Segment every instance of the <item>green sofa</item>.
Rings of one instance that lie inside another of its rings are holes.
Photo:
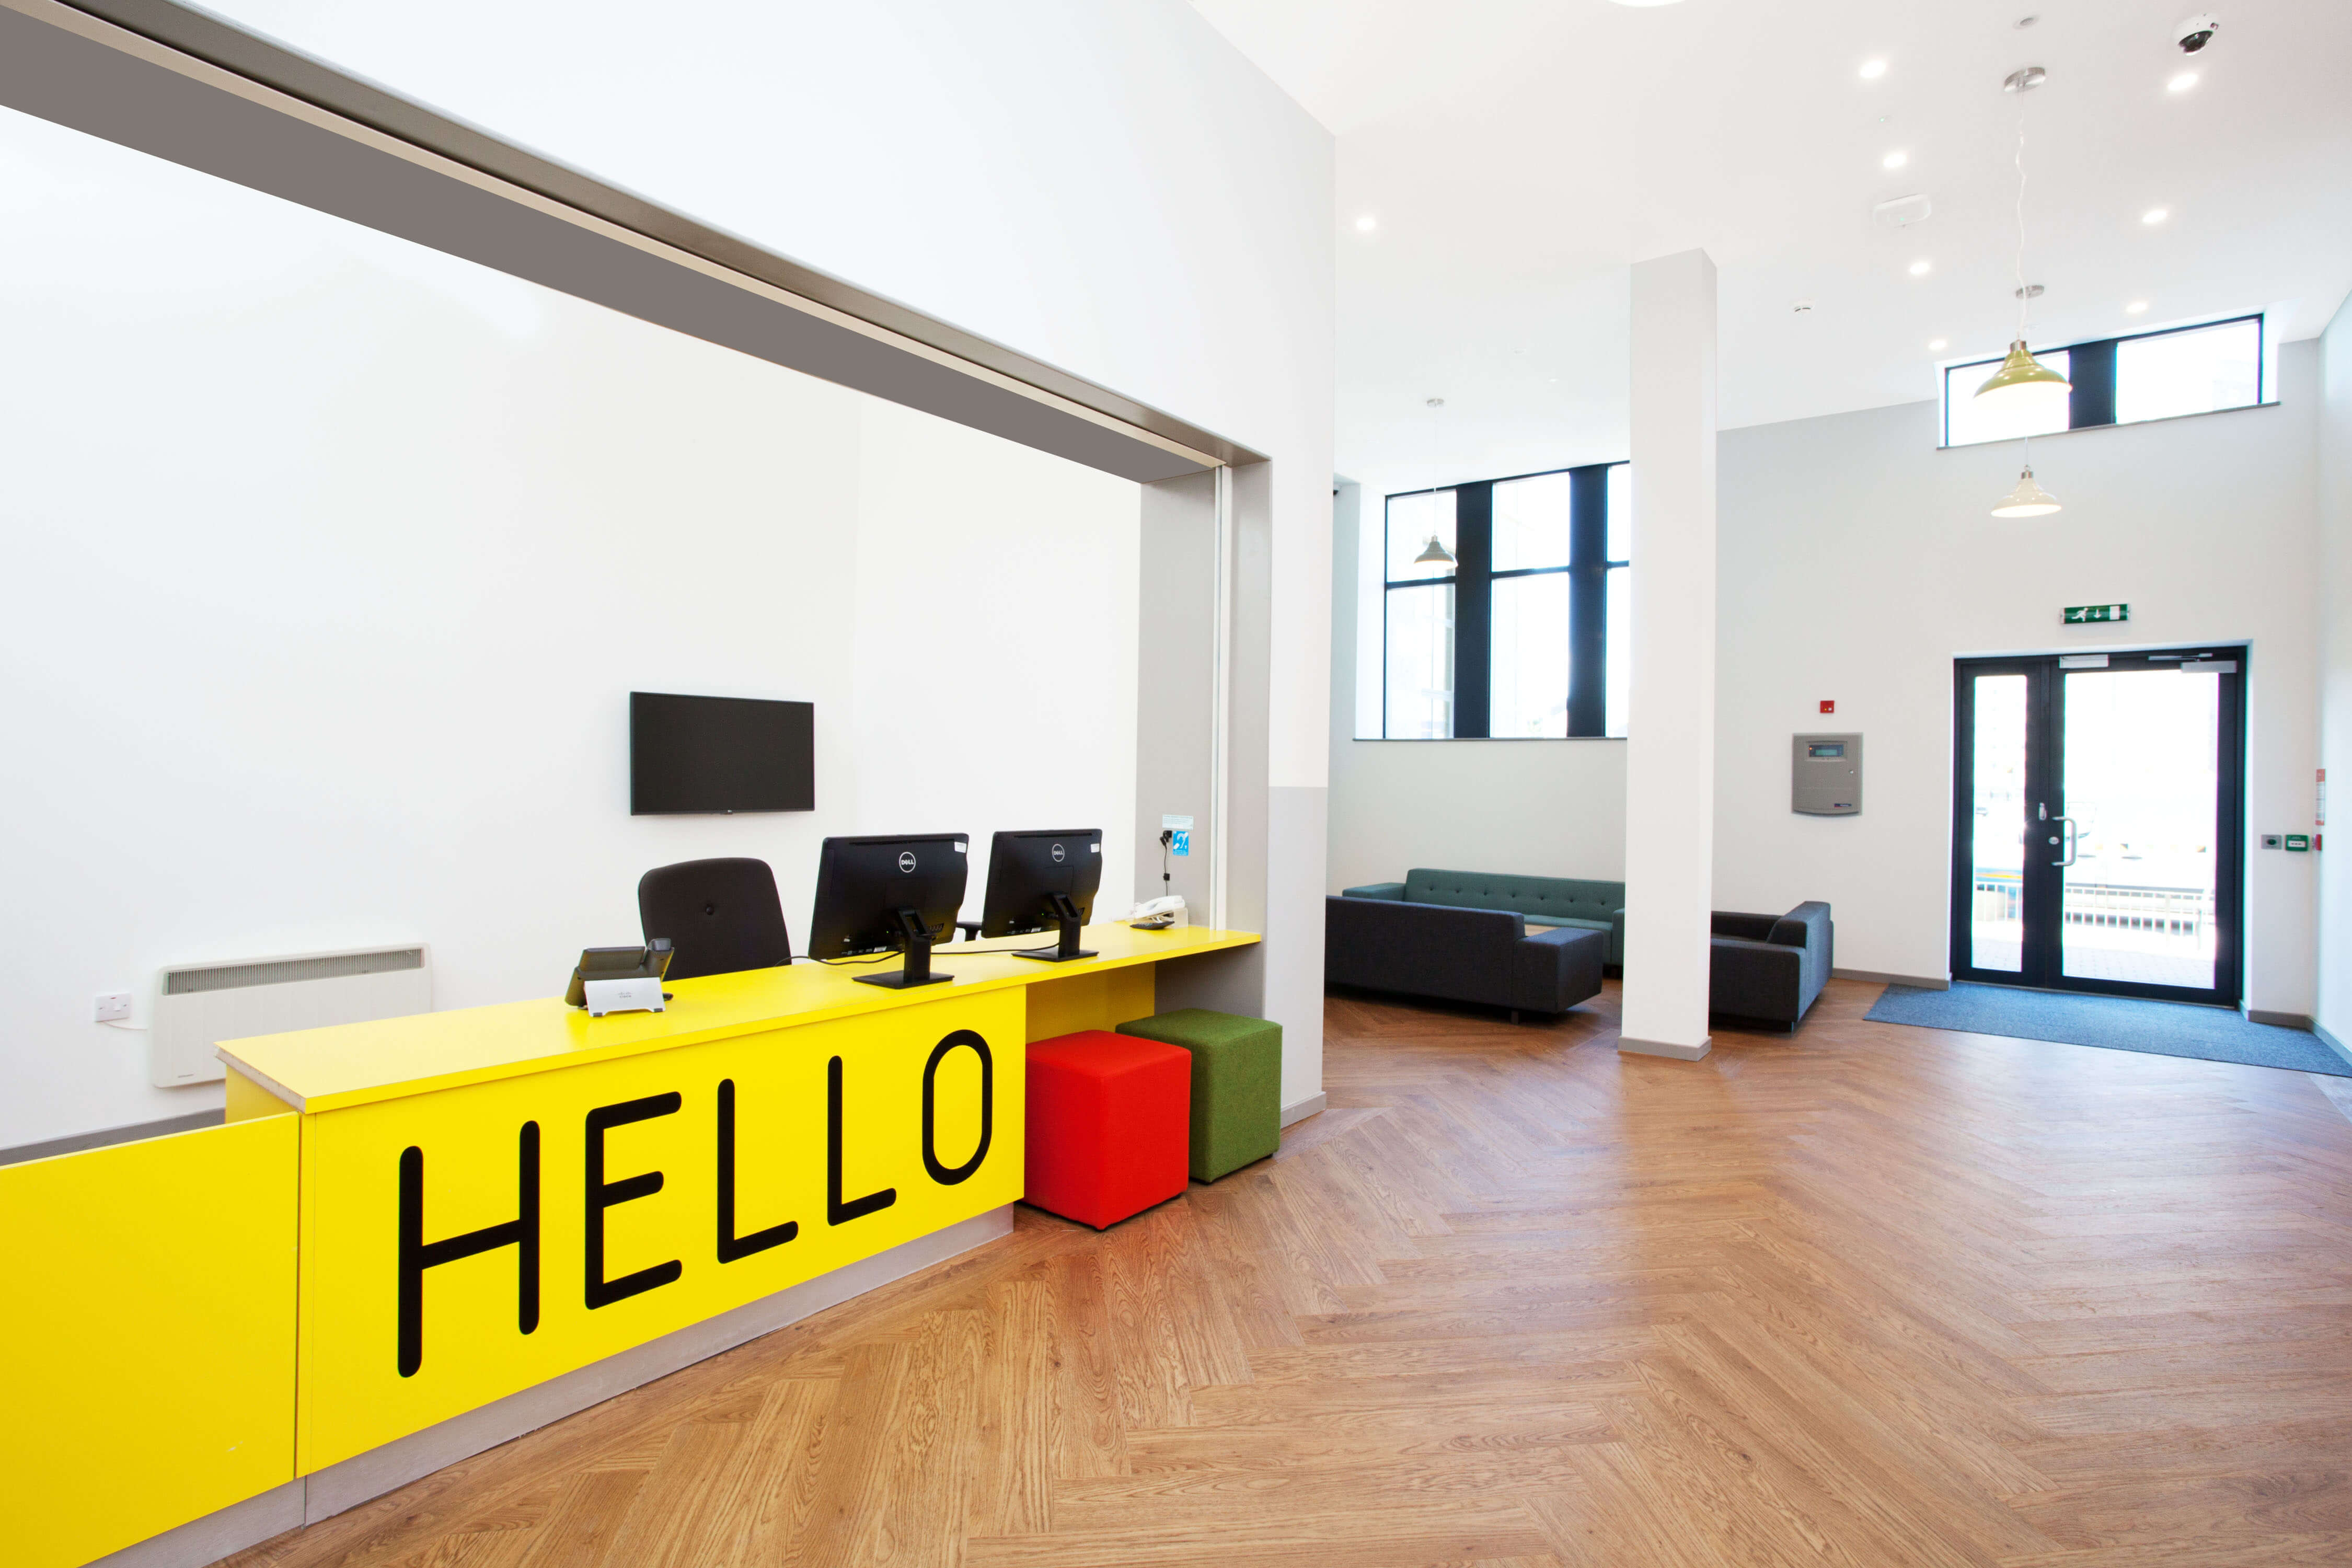
[[[1413,868],[1405,880],[1346,889],[1341,896],[1509,911],[1522,916],[1528,924],[1600,931],[1608,933],[1605,964],[1622,970],[1624,931],[1624,883],[1507,874]]]

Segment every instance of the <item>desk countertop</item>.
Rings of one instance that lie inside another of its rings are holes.
[[[1099,952],[1095,959],[1051,964],[978,949],[1009,947],[1002,941],[935,947],[932,968],[956,976],[953,984],[906,991],[856,984],[855,975],[883,972],[895,963],[849,966],[802,962],[787,966],[669,982],[673,999],[662,1014],[632,1013],[593,1018],[555,997],[224,1041],[216,1052],[228,1067],[272,1091],[299,1110],[314,1113],[757,1032],[925,1004],[974,992],[995,991],[1255,943],[1255,933],[1191,927],[1153,932],[1104,923],[1085,928],[1083,945]]]

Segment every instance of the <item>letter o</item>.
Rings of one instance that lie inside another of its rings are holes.
[[[958,1185],[976,1173],[988,1153],[992,1137],[993,1058],[983,1037],[971,1029],[959,1029],[943,1037],[931,1052],[924,1070],[922,1091],[922,1155],[930,1178],[941,1185]],[[971,1048],[981,1063],[981,1131],[977,1148],[966,1163],[950,1168],[941,1164],[935,1149],[937,1072],[945,1057],[960,1047]]]

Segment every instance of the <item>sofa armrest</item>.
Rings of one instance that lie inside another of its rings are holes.
[[[1559,1013],[1600,993],[1607,939],[1603,932],[1582,928],[1550,928],[1523,937],[1515,944],[1512,959],[1511,1005],[1544,1013]]]
[[[1717,911],[1711,915],[1711,932],[1714,936],[1762,942],[1769,940],[1778,917],[1763,914]]]
[[[1388,882],[1345,889],[1341,896],[1352,898],[1375,899],[1401,901],[1404,900],[1406,885],[1402,882]]]
[[[1811,946],[1826,943],[1831,928],[1831,905],[1818,900],[1802,903],[1774,921],[1768,940],[1790,946]]]

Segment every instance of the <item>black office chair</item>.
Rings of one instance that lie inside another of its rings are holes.
[[[665,936],[674,943],[675,954],[665,977],[673,980],[788,964],[793,961],[788,933],[771,867],[757,858],[725,858],[680,862],[649,870],[640,880],[638,894],[642,929],[646,942]]]

